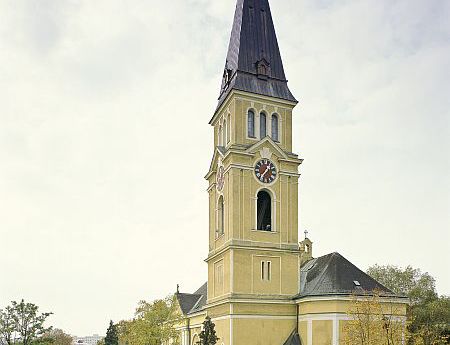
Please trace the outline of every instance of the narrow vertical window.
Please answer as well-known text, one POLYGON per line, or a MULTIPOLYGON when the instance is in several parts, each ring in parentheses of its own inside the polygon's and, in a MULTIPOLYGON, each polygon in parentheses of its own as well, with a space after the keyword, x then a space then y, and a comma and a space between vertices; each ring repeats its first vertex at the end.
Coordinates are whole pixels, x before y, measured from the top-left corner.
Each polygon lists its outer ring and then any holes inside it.
POLYGON ((228 128, 227 126, 227 145, 230 141, 231 133, 231 122, 230 115, 228 115, 227 124, 228 128))
POLYGON ((260 139, 262 139, 267 136, 266 125, 266 115, 264 113, 260 113, 260 139))
POLYGON ((227 142, 227 136, 228 138, 227 129, 227 121, 225 120, 223 124, 223 136, 222 143, 223 141, 223 146, 226 146, 227 142))
POLYGON ((265 263, 263 260, 261 263, 261 280, 265 280, 265 263))
POLYGON ((255 116, 254 112, 251 110, 249 110, 247 116, 248 138, 249 137, 254 138, 255 136, 255 125, 254 127, 255 116))
POLYGON ((222 127, 220 124, 218 134, 218 146, 222 146, 222 127))
POLYGON ((264 281, 270 281, 271 279, 271 261, 261 261, 261 280, 264 281))
POLYGON ((268 192, 261 190, 257 195, 257 230, 271 231, 272 222, 271 221, 271 198, 268 192))
POLYGON ((220 196, 219 200, 218 201, 218 231, 217 231, 219 236, 224 234, 224 203, 223 196, 220 196))
POLYGON ((271 127, 272 135, 271 135, 273 140, 278 142, 279 140, 279 129, 278 131, 279 125, 278 116, 274 114, 272 116, 272 120, 271 127))

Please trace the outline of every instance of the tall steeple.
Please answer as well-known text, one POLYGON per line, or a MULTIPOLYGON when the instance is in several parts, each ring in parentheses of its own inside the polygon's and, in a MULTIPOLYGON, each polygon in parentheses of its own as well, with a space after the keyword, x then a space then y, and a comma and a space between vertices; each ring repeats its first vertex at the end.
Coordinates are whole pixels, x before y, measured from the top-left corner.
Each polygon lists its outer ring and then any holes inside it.
POLYGON ((268 0, 238 0, 237 3, 231 36, 220 94, 219 99, 219 107, 233 89, 296 102, 295 98, 288 88, 273 22, 268 0))

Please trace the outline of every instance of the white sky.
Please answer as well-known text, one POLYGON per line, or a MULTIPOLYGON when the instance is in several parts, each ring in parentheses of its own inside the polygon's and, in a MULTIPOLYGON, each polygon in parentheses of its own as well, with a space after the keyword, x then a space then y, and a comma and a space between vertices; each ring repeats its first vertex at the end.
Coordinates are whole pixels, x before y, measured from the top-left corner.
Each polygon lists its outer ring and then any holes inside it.
MULTIPOLYGON (((204 180, 212 154, 212 129, 207 125, 216 104, 236 0, 0 0, 0 308, 21 297, 40 305, 42 310, 55 312, 50 323, 78 336, 105 332, 108 321, 130 318, 139 299, 151 300, 174 292, 177 282, 183 291, 192 292, 206 280, 207 230, 208 218, 206 184, 204 180)), ((294 117, 294 149, 305 159, 301 173, 301 232, 308 227, 316 256, 337 250, 362 269, 374 264, 412 265, 435 276, 440 294, 449 294, 450 162, 450 2, 445 0, 271 0, 271 6, 291 91, 301 100, 294 117)))

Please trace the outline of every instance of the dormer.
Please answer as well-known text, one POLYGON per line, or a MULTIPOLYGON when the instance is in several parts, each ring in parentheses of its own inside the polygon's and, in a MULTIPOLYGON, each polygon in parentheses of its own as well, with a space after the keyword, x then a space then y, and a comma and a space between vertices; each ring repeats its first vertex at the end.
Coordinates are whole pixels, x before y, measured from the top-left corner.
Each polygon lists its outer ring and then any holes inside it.
POLYGON ((263 80, 267 80, 270 75, 270 65, 268 61, 264 58, 256 62, 256 69, 258 78, 263 80))

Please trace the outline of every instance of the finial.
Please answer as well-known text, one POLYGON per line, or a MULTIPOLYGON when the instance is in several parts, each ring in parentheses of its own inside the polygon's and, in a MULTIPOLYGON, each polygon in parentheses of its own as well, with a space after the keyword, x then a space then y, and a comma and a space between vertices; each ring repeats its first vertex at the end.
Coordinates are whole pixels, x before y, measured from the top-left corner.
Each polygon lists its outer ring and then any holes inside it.
POLYGON ((305 229, 304 234, 305 232, 305 239, 307 239, 307 236, 309 232, 307 232, 309 231, 305 229))
POLYGON ((179 292, 179 284, 177 284, 177 295, 179 292))

